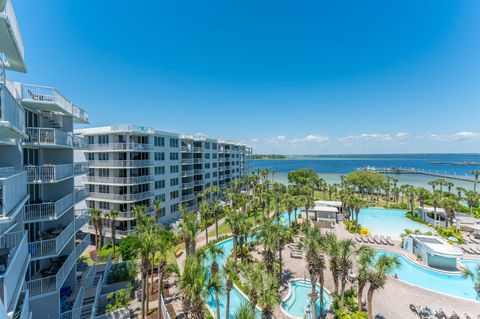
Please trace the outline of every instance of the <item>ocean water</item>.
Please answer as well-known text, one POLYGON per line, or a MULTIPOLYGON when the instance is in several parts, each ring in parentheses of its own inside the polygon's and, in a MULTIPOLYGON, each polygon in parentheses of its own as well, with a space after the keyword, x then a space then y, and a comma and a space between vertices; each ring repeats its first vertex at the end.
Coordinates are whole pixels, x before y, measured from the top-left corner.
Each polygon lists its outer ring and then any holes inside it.
MULTIPOLYGON (((356 170, 363 167, 404 167, 428 170, 443 173, 455 175, 470 175, 473 170, 480 169, 480 165, 460 165, 438 164, 439 162, 446 163, 462 163, 467 162, 480 164, 480 154, 390 154, 386 155, 334 155, 302 156, 281 160, 252 160, 252 170, 268 168, 274 171, 274 180, 280 182, 286 183, 288 171, 303 168, 311 168, 329 183, 336 183, 340 182, 340 176, 356 170)), ((404 174, 406 175, 392 175, 399 180, 399 184, 406 183, 418 186, 429 187, 427 183, 436 178, 431 176, 404 174)), ((473 189, 473 183, 460 181, 456 180, 452 180, 456 186, 461 186, 469 189, 473 189)))

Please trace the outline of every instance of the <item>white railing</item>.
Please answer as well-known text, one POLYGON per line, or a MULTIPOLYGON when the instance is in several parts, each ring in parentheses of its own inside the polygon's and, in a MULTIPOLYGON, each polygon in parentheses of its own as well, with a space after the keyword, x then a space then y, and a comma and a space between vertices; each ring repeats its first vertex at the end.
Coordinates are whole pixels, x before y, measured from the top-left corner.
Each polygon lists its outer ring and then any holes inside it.
POLYGON ((153 181, 153 176, 147 175, 146 176, 126 177, 111 177, 91 176, 87 176, 84 178, 84 182, 89 183, 115 184, 138 184, 147 183, 153 181))
POLYGON ((93 305, 89 304, 90 305, 80 306, 75 308, 75 307, 68 311, 61 313, 60 318, 61 319, 79 319, 86 318, 86 319, 90 318, 94 318, 94 317, 90 315, 86 317, 85 318, 85 314, 91 314, 93 305))
POLYGON ((13 126, 23 135, 25 131, 25 113, 22 107, 13 96, 5 85, 0 85, 0 121, 4 121, 8 122, 13 126))
POLYGON ((193 163, 193 159, 182 159, 181 162, 183 164, 191 164, 193 163))
POLYGON ((73 194, 69 194, 54 202, 41 203, 35 204, 29 204, 25 205, 24 212, 24 221, 33 222, 31 221, 53 220, 63 215, 63 213, 74 205, 74 198, 73 194))
POLYGON ((181 148, 181 152, 190 152, 192 151, 192 147, 190 146, 182 146, 181 148))
POLYGON ((8 17, 9 23, 16 42, 22 58, 23 60, 24 54, 24 47, 23 40, 21 36, 19 27, 15 13, 12 4, 10 0, 7 0, 4 9, 2 13, 8 17))
POLYGON ((186 195, 182 195, 182 201, 187 201, 191 200, 195 198, 195 195, 193 194, 190 194, 186 195))
POLYGON ((95 278, 97 265, 95 263, 88 271, 85 277, 84 286, 87 290, 88 289, 93 287, 94 280, 95 278))
POLYGON ((129 311, 128 307, 124 307, 116 310, 109 313, 103 314, 96 317, 94 318, 97 319, 127 319, 131 318, 130 313, 130 309, 129 311))
MULTIPOLYGON (((124 237, 132 235, 135 233, 135 229, 123 230, 116 229, 116 236, 122 236, 124 237)), ((104 235, 107 236, 107 237, 112 235, 111 232, 111 228, 109 227, 104 226, 102 229, 104 235)), ((92 225, 86 224, 83 228, 84 231, 88 232, 93 233, 95 229, 94 228, 92 225)))
POLYGON ((151 150, 153 149, 153 145, 149 144, 133 143, 109 143, 105 144, 89 144, 88 146, 88 150, 94 151, 109 150, 139 150, 137 151, 144 150, 151 150))
POLYGON ((19 310, 19 315, 17 318, 14 314, 14 318, 23 319, 30 319, 31 317, 29 305, 30 300, 29 299, 29 293, 27 289, 26 291, 22 293, 24 294, 23 302, 19 310))
POLYGON ((149 191, 140 193, 132 194, 122 194, 124 195, 119 194, 99 193, 93 192, 89 193, 89 197, 92 198, 102 199, 109 200, 113 200, 129 202, 137 201, 145 199, 147 199, 153 196, 153 192, 149 191))
POLYGON ((108 276, 110 270, 112 265, 112 256, 110 255, 105 265, 104 272, 104 279, 103 284, 105 285, 107 284, 108 276))
POLYGON ((75 226, 75 222, 73 221, 65 228, 62 231, 59 235, 52 239, 42 240, 38 241, 30 242, 28 247, 32 258, 38 258, 51 255, 56 255, 61 252, 61 251, 69 240, 71 239, 74 233, 75 226))
POLYGON ((166 308, 165 302, 164 301, 163 294, 160 294, 161 302, 161 310, 163 319, 170 319, 170 316, 166 308))
POLYGON ((80 242, 75 248, 76 255, 77 259, 81 256, 86 249, 87 249, 91 242, 91 235, 89 234, 87 234, 80 242))
POLYGON ((54 128, 33 128, 29 127, 26 131, 28 136, 29 137, 23 141, 27 144, 48 145, 52 145, 65 146, 69 147, 73 146, 72 137, 70 134, 54 128))
POLYGON ((203 161, 202 158, 194 158, 194 162, 197 163, 201 163, 203 161))
POLYGON ((0 237, 0 247, 6 248, 10 248, 10 258, 8 262, 7 267, 4 273, 0 275, 2 298, 6 309, 9 309, 10 303, 12 302, 19 285, 25 274, 29 260, 27 244, 27 231, 17 231, 19 232, 8 233, 0 237))
POLYGON ((52 87, 40 86, 36 85, 22 84, 22 101, 27 102, 39 103, 44 104, 55 104, 69 114, 73 114, 73 104, 54 88, 52 87))
POLYGON ((152 166, 154 165, 153 161, 147 160, 109 160, 103 161, 99 160, 95 160, 93 161, 89 161, 89 167, 143 167, 152 166))
POLYGON ((182 188, 185 189, 191 188, 195 185, 194 184, 193 182, 188 182, 190 183, 182 183, 182 188))
POLYGON ((188 170, 186 171, 182 171, 182 176, 184 177, 193 175, 194 171, 192 170, 188 170))
POLYGON ((79 290, 75 299, 74 303, 72 307, 72 311, 74 309, 78 309, 82 307, 84 299, 85 292, 85 288, 83 285, 79 290))
POLYGON ((27 171, 28 179, 28 183, 36 183, 55 182, 69 177, 73 177, 73 165, 71 164, 54 165, 50 164, 47 164, 39 166, 25 166, 25 170, 27 171))
POLYGON ((79 175, 87 173, 89 171, 89 167, 88 162, 75 162, 74 165, 74 173, 75 175, 79 175))
POLYGON ((194 152, 202 152, 202 147, 194 147, 194 152))
POLYGON ((75 105, 73 105, 73 116, 85 124, 88 124, 89 122, 89 116, 87 112, 81 108, 75 105))
POLYGON ((83 136, 77 135, 73 135, 73 147, 77 149, 86 149, 88 148, 88 144, 87 139, 83 136))
POLYGON ((2 202, 1 200, 0 205, 0 213, 5 217, 19 202, 21 200, 27 196, 27 176, 26 172, 19 171, 15 171, 13 167, 0 168, 0 189, 2 202))
POLYGON ((198 186, 199 185, 203 185, 204 182, 201 180, 196 180, 193 182, 195 183, 193 184, 198 186))
POLYGON ((194 169, 194 174, 197 175, 202 174, 202 170, 200 169, 194 169))
POLYGON ((82 200, 88 197, 88 192, 85 186, 76 186, 74 190, 75 199, 75 203, 77 203, 82 200))
POLYGON ((86 224, 87 224, 90 219, 90 214, 89 210, 85 210, 80 213, 80 214, 76 216, 74 221, 75 225, 75 232, 76 232, 86 224))
POLYGON ((105 274, 104 274, 100 276, 96 289, 94 302, 92 308, 92 316, 93 318, 97 315, 99 303, 99 299, 103 286, 103 282, 105 274))

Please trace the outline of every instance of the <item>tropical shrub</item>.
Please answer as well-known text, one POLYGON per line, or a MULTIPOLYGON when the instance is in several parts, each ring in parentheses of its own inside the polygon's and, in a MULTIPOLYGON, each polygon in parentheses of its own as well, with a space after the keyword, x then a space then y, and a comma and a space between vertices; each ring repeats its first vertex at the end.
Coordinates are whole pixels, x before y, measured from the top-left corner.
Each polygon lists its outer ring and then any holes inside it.
POLYGON ((131 299, 132 286, 130 285, 125 289, 121 289, 114 292, 108 294, 107 297, 106 313, 110 313, 116 310, 127 306, 129 303, 131 299))
POLYGON ((432 225, 429 223, 428 223, 425 221, 420 217, 412 215, 412 213, 408 213, 404 216, 407 218, 419 223, 427 225, 431 227, 432 225))
POLYGON ((348 232, 349 231, 351 233, 356 233, 361 229, 361 225, 359 224, 357 229, 357 226, 354 221, 350 221, 346 220, 347 221, 344 221, 345 226, 348 232))
POLYGON ((446 239, 450 238, 448 237, 453 237, 457 239, 458 243, 461 244, 465 243, 465 241, 460 231, 460 229, 454 226, 451 226, 446 228, 444 227, 435 227, 436 232, 442 237, 446 239))
POLYGON ((133 282, 135 280, 137 272, 137 264, 133 261, 126 261, 128 262, 116 263, 114 265, 113 263, 107 278, 107 283, 110 284, 118 282, 127 281, 133 282))
POLYGON ((122 239, 121 239, 116 251, 120 252, 121 256, 122 256, 123 260, 133 260, 137 258, 137 251, 138 237, 136 236, 128 236, 122 239))

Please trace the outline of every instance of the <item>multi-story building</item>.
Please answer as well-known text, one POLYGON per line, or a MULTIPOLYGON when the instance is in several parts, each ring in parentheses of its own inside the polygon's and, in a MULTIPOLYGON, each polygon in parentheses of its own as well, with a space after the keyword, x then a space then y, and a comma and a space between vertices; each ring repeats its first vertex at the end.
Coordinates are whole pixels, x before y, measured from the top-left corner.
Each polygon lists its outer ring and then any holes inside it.
MULTIPOLYGON (((6 70, 25 72, 23 43, 16 17, 10 0, 0 0, 0 318, 60 318, 62 312, 68 312, 74 305, 78 308, 84 304, 82 289, 79 284, 83 274, 77 271, 76 262, 90 243, 90 235, 79 231, 90 219, 86 212, 76 213, 74 208, 77 198, 74 191, 74 167, 73 156, 74 148, 86 146, 84 139, 73 134, 74 123, 88 123, 87 113, 67 99, 55 88, 12 82, 5 75, 6 70)), ((90 316, 95 312, 90 306, 90 316)))
MULTIPOLYGON (((84 179, 88 195, 86 202, 87 208, 95 208, 106 212, 113 210, 120 212, 117 222, 116 237, 121 238, 130 234, 135 230, 136 222, 132 208, 135 204, 147 206, 149 213, 153 212, 153 200, 161 200, 160 223, 169 224, 179 219, 179 209, 181 205, 187 205, 191 211, 196 208, 199 193, 207 186, 227 187, 231 181, 244 175, 250 170, 251 148, 242 144, 220 139, 214 139, 198 136, 164 132, 133 125, 114 125, 105 127, 78 129, 75 133, 84 136, 88 142, 88 147, 84 154, 89 170, 84 179)), ((104 236, 111 237, 110 221, 104 220, 104 236)), ((91 232, 95 231, 91 225, 86 225, 85 230, 91 232)))

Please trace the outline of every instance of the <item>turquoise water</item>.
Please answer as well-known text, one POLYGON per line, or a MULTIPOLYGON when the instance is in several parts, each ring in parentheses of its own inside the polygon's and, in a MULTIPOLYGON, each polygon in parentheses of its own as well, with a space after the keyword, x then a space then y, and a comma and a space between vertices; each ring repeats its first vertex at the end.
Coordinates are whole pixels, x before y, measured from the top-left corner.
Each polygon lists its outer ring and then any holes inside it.
MULTIPOLYGON (((230 293, 230 301, 229 318, 233 318, 236 312, 243 303, 248 303, 247 298, 243 295, 234 287, 230 293)), ((217 244, 216 246, 220 248, 224 251, 224 256, 219 257, 217 261, 219 265, 224 265, 228 257, 233 249, 233 239, 229 239, 224 241, 217 244)), ((226 296, 222 296, 219 298, 220 312, 221 318, 225 318, 226 314, 226 296)), ((214 294, 211 294, 206 302, 208 306, 212 311, 214 313, 214 317, 216 317, 216 307, 215 298, 214 294)), ((285 226, 289 225, 288 224, 288 213, 283 213, 280 217, 280 223, 285 226)), ((256 313, 256 317, 260 318, 262 313, 257 309, 256 313)), ((211 260, 207 259, 206 264, 210 269, 211 260)), ((291 214, 291 222, 295 221, 294 220, 294 213, 291 214)), ((300 213, 300 210, 297 211, 297 217, 300 213)), ((251 240, 252 238, 248 239, 251 240)))
MULTIPOLYGON (((294 317, 303 317, 305 308, 307 304, 308 296, 311 291, 311 286, 310 281, 300 280, 292 280, 291 283, 291 292, 288 298, 281 305, 283 309, 290 315, 294 317)), ((324 290, 323 307, 323 312, 325 312, 328 307, 330 300, 328 293, 324 290)), ((320 302, 318 299, 316 302, 317 312, 317 316, 320 312, 320 302)), ((317 286, 317 294, 320 295, 320 286, 317 286)))
MULTIPOLYGON (((453 296, 474 300, 476 300, 476 294, 472 282, 468 279, 463 278, 462 274, 448 274, 440 272, 427 268, 422 267, 414 263, 404 256, 390 251, 382 250, 377 250, 377 253, 383 253, 389 256, 397 256, 401 262, 401 266, 392 273, 391 275, 397 274, 398 279, 417 286, 453 296)), ((474 267, 480 263, 480 261, 469 260, 465 260, 460 262, 467 267, 474 267)))
POLYGON ((359 222, 363 227, 367 227, 373 235, 380 235, 389 236, 393 239, 400 239, 400 234, 405 230, 403 229, 419 230, 423 232, 432 231, 431 229, 424 225, 415 222, 404 217, 406 211, 404 210, 382 209, 366 208, 361 210, 359 216, 359 222))

